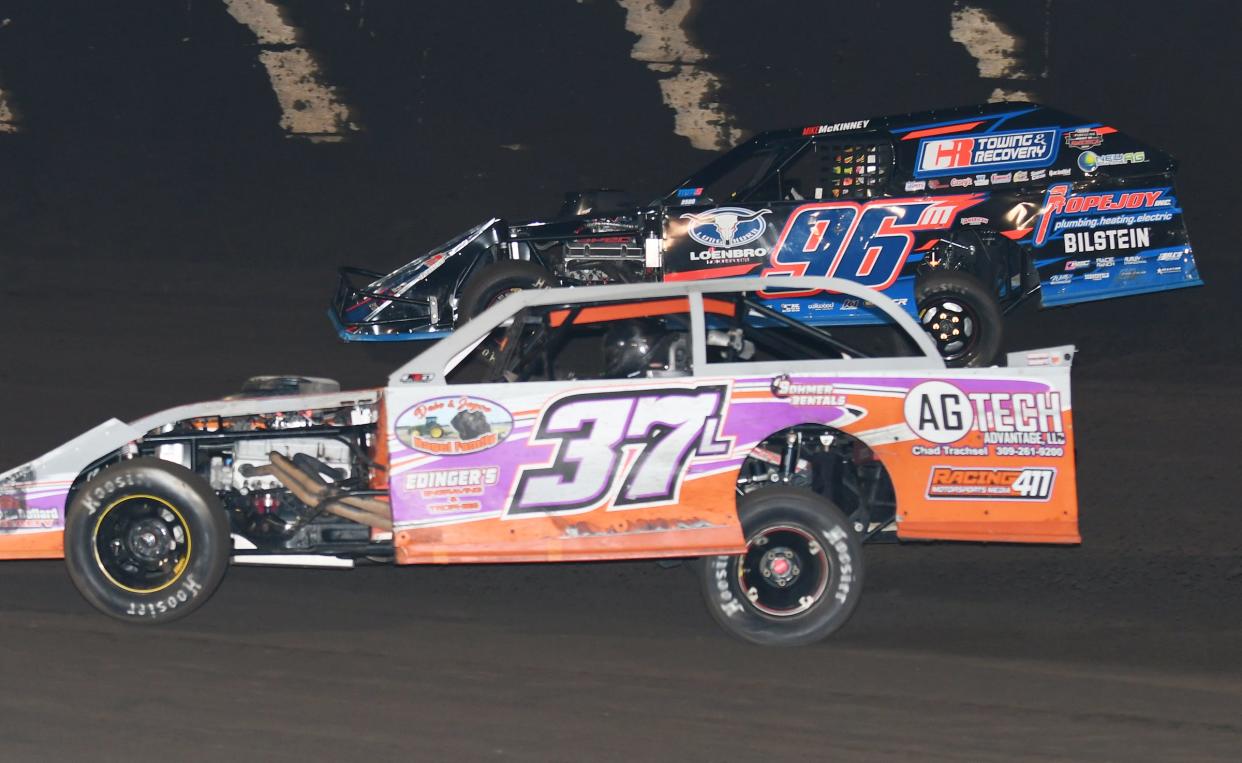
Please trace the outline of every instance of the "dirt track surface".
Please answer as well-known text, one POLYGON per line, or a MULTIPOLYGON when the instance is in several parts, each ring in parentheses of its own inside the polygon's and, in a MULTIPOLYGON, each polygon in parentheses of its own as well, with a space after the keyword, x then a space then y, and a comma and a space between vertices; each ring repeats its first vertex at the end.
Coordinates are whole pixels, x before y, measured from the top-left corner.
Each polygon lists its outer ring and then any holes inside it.
MULTIPOLYGON (((734 642, 713 625, 686 570, 627 564, 323 571, 234 568, 208 607, 163 629, 123 626, 94 613, 73 590, 60 562, 5 563, 0 573, 0 759, 310 759, 693 760, 793 756, 839 760, 1236 760, 1242 756, 1242 509, 1237 495, 1242 265, 1236 256, 1237 113, 1225 113, 1242 87, 1236 60, 1237 5, 1205 2, 1181 11, 1151 2, 1053 3, 1047 17, 1027 11, 1005 20, 1029 42, 1046 77, 1017 83, 1050 104, 1120 126, 1181 158, 1178 190, 1207 287, 1018 316, 1010 322, 1011 349, 1070 342, 1081 347, 1073 385, 1084 545, 1075 549, 941 544, 869 547, 865 598, 850 625, 829 641, 806 649, 764 650, 734 642)), ((628 56, 634 41, 618 4, 595 2, 458 4, 417 15, 400 3, 368 2, 372 17, 287 3, 325 70, 357 112, 366 131, 340 145, 288 140, 251 41, 216 3, 134 5, 57 2, 0 9, 0 82, 21 117, 21 133, 0 135, 0 323, 6 331, 0 375, 0 467, 19 464, 112 415, 126 420, 188 400, 219 397, 255 373, 292 372, 331 376, 358 387, 378 384, 406 350, 339 345, 323 315, 338 263, 386 268, 494 212, 512 218, 549 210, 563 189, 607 185, 657 191, 708 158, 675 134, 653 73, 628 56)), ((847 25, 810 0, 790 3, 780 45, 757 44, 753 5, 705 2, 690 27, 722 84, 719 97, 741 129, 841 120, 984 100, 998 83, 980 80, 973 59, 949 38, 949 3, 856 5, 847 25), (900 57, 876 60, 876 29, 900 57)))

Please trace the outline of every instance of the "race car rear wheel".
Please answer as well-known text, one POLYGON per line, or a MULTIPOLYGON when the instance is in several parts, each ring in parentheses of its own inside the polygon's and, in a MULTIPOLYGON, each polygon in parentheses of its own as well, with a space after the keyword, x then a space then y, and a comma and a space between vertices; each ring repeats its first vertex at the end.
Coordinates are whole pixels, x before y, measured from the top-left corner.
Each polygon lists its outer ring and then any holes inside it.
POLYGON ((848 620, 862 595, 863 563, 861 544, 841 511, 828 499, 804 489, 781 486, 760 487, 738 499, 738 513, 748 547, 743 555, 706 557, 699 565, 703 594, 712 617, 729 632, 745 640, 764 645, 796 646, 816 642, 837 630, 848 620))
POLYGON ((458 306, 458 324, 463 323, 512 293, 527 289, 548 288, 556 284, 554 278, 546 269, 532 262, 521 260, 505 260, 484 267, 476 273, 464 287, 458 306))
POLYGON ((217 588, 228 565, 231 544, 227 516, 209 487, 196 475, 178 464, 142 457, 111 466, 81 486, 68 509, 65 531, 65 558, 71 580, 88 602, 106 614, 129 622, 164 623, 183 617, 202 605, 217 588))
POLYGON ((1003 331, 1003 318, 997 301, 975 276, 961 271, 939 271, 923 275, 916 287, 916 298, 919 320, 923 328, 931 336, 946 364, 953 368, 990 365, 1000 349, 1003 331))

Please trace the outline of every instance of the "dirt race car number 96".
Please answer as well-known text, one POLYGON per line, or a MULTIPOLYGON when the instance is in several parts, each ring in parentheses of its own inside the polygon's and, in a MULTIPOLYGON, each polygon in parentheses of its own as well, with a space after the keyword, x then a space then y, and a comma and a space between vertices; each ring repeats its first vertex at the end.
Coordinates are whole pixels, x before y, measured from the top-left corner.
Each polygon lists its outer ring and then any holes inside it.
POLYGON ((520 475, 507 515, 586 512, 602 505, 615 493, 611 506, 629 508, 675 501, 688 462, 696 455, 721 455, 729 452, 731 444, 718 436, 728 388, 720 384, 684 389, 666 389, 582 394, 561 398, 547 407, 532 437, 532 442, 558 442, 551 464, 525 468, 520 475))

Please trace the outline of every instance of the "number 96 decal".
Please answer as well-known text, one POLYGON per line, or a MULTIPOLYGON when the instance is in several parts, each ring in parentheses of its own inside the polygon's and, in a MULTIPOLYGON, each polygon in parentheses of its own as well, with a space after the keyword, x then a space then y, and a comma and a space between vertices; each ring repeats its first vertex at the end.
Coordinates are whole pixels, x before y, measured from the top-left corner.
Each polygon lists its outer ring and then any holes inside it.
MULTIPOLYGON (((900 275, 915 243, 914 233, 951 228, 959 213, 983 200, 984 196, 977 194, 948 196, 932 199, 874 201, 862 205, 847 201, 814 203, 798 207, 789 218, 774 250, 772 264, 762 275, 815 276, 833 276, 845 278, 882 291, 892 285, 900 275)), ((789 290, 773 295, 782 297, 811 296, 817 292, 789 290)))
POLYGON ((721 438, 720 427, 728 393, 728 385, 707 385, 690 388, 659 389, 579 394, 562 398, 549 405, 531 437, 532 442, 558 442, 551 464, 521 470, 507 516, 591 511, 611 501, 613 507, 626 508, 675 502, 686 468, 694 456, 724 455, 730 451, 732 442, 721 438))

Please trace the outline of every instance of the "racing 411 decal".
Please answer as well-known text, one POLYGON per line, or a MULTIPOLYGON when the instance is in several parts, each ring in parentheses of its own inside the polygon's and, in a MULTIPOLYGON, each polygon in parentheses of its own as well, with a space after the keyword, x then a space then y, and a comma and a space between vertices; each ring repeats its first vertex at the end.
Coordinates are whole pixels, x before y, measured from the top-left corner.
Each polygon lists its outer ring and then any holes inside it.
POLYGON ((531 438, 533 442, 558 442, 551 464, 522 469, 507 516, 590 511, 602 505, 615 493, 611 506, 627 508, 675 502, 688 461, 696 455, 720 455, 728 453, 732 443, 719 435, 728 386, 708 385, 688 389, 659 389, 579 394, 561 398, 547 407, 531 438))
MULTIPOLYGON (((845 278, 882 291, 896 282, 914 246, 916 232, 951 228, 961 211, 986 199, 982 193, 915 200, 882 200, 861 204, 845 201, 807 204, 797 208, 789 218, 778 240, 772 265, 761 274, 767 276, 833 276, 845 278)), ((816 291, 781 291, 779 297, 812 296, 816 291)))

